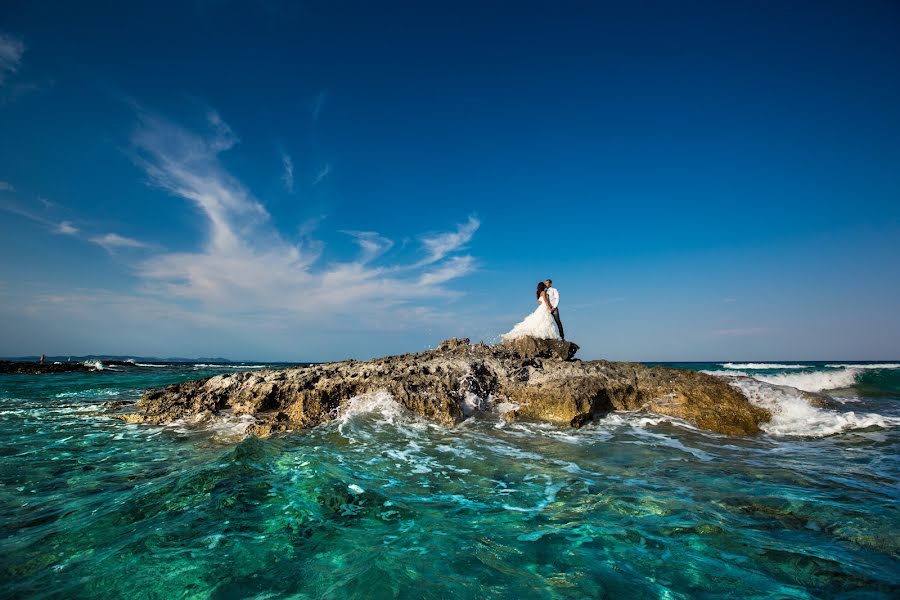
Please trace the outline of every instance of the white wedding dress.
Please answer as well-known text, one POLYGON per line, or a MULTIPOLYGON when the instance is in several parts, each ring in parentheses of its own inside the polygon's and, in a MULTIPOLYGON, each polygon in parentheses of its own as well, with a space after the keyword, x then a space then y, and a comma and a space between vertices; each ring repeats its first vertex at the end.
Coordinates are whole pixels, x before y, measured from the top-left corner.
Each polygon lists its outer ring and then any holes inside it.
POLYGON ((543 297, 538 302, 537 308, 523 320, 514 326, 512 330, 507 333, 500 336, 502 341, 506 341, 525 336, 529 336, 541 339, 561 339, 554 319, 550 313, 543 297))

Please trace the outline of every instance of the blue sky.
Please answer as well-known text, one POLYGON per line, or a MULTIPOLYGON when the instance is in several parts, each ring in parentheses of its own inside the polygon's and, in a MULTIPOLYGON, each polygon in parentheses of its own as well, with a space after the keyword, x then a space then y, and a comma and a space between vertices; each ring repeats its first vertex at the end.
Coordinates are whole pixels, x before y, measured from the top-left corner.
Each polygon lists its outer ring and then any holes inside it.
POLYGON ((418 351, 453 335, 493 341, 532 309, 534 283, 550 275, 561 292, 561 313, 568 335, 582 346, 582 357, 633 360, 900 359, 900 9, 894 2, 394 3, 203 2, 89 3, 5 2, 0 27, 0 356, 97 353, 272 360, 322 360, 418 351))

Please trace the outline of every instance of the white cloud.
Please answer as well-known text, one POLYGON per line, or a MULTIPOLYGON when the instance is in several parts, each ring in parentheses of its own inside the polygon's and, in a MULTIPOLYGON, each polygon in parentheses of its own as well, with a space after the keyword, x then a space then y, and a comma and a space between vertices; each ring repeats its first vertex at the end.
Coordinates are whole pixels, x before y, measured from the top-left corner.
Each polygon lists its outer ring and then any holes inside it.
POLYGON ((2 203, 0 206, 0 210, 23 217, 37 223, 38 223, 51 229, 56 229, 56 224, 41 216, 27 209, 21 207, 13 203, 2 203))
POLYGON ((360 247, 362 254, 358 262, 363 263, 367 263, 391 249, 393 245, 392 241, 382 236, 376 232, 366 231, 344 231, 344 233, 351 236, 360 247))
POLYGON ((224 122, 219 114, 213 110, 207 112, 207 119, 214 132, 214 136, 209 140, 210 146, 218 152, 230 149, 239 141, 228 124, 224 122))
POLYGON ((0 86, 3 85, 7 77, 16 73, 20 66, 22 57, 25 50, 25 46, 21 39, 12 36, 8 34, 0 33, 0 86))
POLYGON ((221 122, 217 114, 211 111, 209 119, 214 129, 212 137, 198 136, 155 116, 144 113, 140 114, 140 125, 132 136, 135 160, 145 171, 151 183, 175 196, 186 199, 197 205, 207 218, 212 248, 219 252, 235 252, 243 246, 234 226, 248 227, 269 217, 259 202, 255 200, 239 181, 225 171, 218 159, 218 154, 236 143, 227 125, 221 122))
MULTIPOLYGON (((125 248, 145 248, 149 246, 143 242, 114 233, 108 233, 103 235, 90 237, 89 241, 99 245, 111 253, 118 249, 125 248)), ((79 230, 70 227, 66 222, 59 225, 61 233, 75 233, 79 230), (65 225, 74 231, 61 231, 65 225)))
POLYGON ((470 272, 475 267, 471 257, 449 256, 470 239, 478 224, 473 218, 452 232, 423 237, 428 256, 411 264, 376 265, 375 258, 384 259, 394 242, 373 231, 347 231, 362 252, 355 261, 320 263, 321 248, 309 243, 293 244, 282 238, 264 207, 242 183, 224 168, 217 155, 231 147, 236 139, 224 121, 210 118, 213 134, 197 134, 151 114, 139 114, 139 124, 132 136, 134 161, 146 172, 149 183, 193 204, 203 216, 209 234, 197 251, 155 254, 136 266, 144 294, 197 307, 199 313, 253 320, 270 326, 294 327, 301 323, 313 323, 320 328, 328 322, 341 327, 364 323, 403 328, 415 325, 408 320, 414 315, 433 315, 418 304, 458 295, 443 285, 470 272), (403 319, 393 312, 403 308, 403 319), (422 272, 427 264, 432 271, 422 272))
POLYGON ((313 187, 317 185, 329 175, 331 168, 331 164, 325 164, 323 168, 319 170, 313 179, 312 183, 313 187))
POLYGON ((0 181, 0 191, 7 191, 11 192, 15 191, 15 189, 12 185, 7 182, 3 181, 0 181))
POLYGON ((64 222, 59 223, 56 230, 57 233, 67 235, 77 235, 80 230, 67 221, 62 221, 64 222))
MULTIPOLYGON (((101 235, 92 235, 84 233, 68 220, 58 221, 13 204, 1 203, 0 209, 35 222, 55 234, 72 236, 101 246, 112 254, 116 249, 127 248, 151 248, 149 244, 114 233, 109 233, 101 235)), ((38 198, 46 211, 53 211, 57 208, 56 204, 44 198, 38 198)))
POLYGON ((421 264, 428 264, 439 261, 451 253, 463 248, 465 244, 469 242, 480 225, 480 221, 473 216, 470 216, 467 222, 458 226, 456 231, 429 235, 421 237, 421 242, 428 252, 428 256, 424 259, 421 264))
POLYGON ((282 155, 283 171, 282 180, 288 193, 293 193, 294 189, 294 164, 289 154, 283 152, 282 155))
POLYGON ((473 270, 474 266, 474 261, 473 257, 466 255, 467 256, 452 257, 436 269, 422 274, 418 281, 422 285, 433 285, 440 284, 459 277, 473 270))

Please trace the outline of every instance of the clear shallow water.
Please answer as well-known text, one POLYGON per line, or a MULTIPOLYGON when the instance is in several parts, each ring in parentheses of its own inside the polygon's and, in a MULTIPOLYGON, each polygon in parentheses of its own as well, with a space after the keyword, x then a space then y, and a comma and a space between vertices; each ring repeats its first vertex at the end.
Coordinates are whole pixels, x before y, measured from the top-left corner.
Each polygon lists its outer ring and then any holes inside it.
MULTIPOLYGON (((749 440, 709 434, 654 415, 617 414, 577 431, 524 423, 506 424, 486 414, 451 430, 408 416, 386 395, 359 398, 338 422, 306 432, 241 440, 241 420, 227 419, 213 428, 180 424, 164 427, 126 425, 106 415, 103 401, 137 398, 143 389, 233 369, 180 366, 79 374, 0 376, 0 597, 65 597, 517 597, 895 597, 900 594, 900 398, 898 369, 859 369, 851 387, 828 392, 841 399, 837 409, 798 410, 789 396, 764 396, 787 407, 782 419, 795 434, 766 434, 749 440)), ((681 367, 774 375, 844 369, 816 364, 805 368, 751 369, 712 364, 681 367)))

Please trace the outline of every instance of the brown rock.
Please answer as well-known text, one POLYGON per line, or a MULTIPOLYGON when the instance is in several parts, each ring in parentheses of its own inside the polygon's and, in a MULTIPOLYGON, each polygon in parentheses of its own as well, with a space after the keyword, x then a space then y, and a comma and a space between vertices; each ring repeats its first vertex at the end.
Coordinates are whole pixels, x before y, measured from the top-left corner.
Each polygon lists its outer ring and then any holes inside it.
POLYGON ((312 427, 334 419, 354 396, 387 390, 401 405, 414 413, 449 426, 464 420, 474 410, 491 408, 504 401, 516 406, 504 418, 530 419, 577 427, 614 410, 645 410, 682 419, 709 430, 736 435, 754 434, 771 415, 755 405, 722 379, 696 372, 631 363, 571 360, 579 346, 569 342, 523 338, 495 346, 471 345, 467 338, 443 341, 435 350, 365 361, 349 361, 282 370, 221 375, 146 392, 138 404, 140 412, 120 416, 131 422, 163 423, 182 418, 230 410, 234 415, 251 414, 258 419, 247 432, 262 435, 289 429, 312 427))

